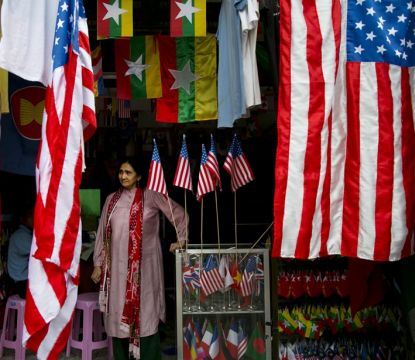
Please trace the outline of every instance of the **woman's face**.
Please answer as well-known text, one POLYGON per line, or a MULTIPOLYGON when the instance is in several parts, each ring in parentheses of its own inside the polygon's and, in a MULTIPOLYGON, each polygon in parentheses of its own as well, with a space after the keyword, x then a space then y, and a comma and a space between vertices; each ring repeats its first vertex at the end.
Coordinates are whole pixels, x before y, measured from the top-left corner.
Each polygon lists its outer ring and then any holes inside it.
POLYGON ((136 172, 130 164, 126 162, 122 164, 119 170, 118 176, 121 184, 125 189, 132 189, 136 187, 137 186, 137 182, 141 177, 136 172))

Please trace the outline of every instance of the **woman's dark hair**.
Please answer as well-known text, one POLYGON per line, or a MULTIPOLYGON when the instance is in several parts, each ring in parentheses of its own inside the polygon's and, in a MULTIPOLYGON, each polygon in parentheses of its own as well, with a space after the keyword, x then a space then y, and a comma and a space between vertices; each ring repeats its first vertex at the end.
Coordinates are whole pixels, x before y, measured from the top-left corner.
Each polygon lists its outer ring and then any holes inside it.
POLYGON ((128 163, 141 178, 138 184, 141 187, 145 187, 147 180, 146 173, 144 169, 143 161, 139 160, 135 157, 125 157, 120 163, 120 168, 123 163, 128 163))

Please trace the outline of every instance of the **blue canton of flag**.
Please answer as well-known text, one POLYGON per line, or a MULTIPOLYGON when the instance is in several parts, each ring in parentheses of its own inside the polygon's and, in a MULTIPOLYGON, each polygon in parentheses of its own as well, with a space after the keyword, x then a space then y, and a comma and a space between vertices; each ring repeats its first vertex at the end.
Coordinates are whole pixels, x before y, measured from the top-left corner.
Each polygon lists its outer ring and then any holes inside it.
POLYGON ((369 62, 380 62, 392 64, 404 67, 415 66, 415 3, 402 1, 362 0, 350 0, 348 4, 347 29, 347 55, 348 61, 369 62))
POLYGON ((79 44, 78 33, 79 35, 78 22, 73 19, 75 18, 86 18, 84 7, 80 6, 78 2, 75 2, 74 7, 74 14, 70 14, 69 21, 66 21, 67 19, 69 5, 65 2, 60 2, 58 9, 58 13, 56 25, 56 30, 55 41, 52 53, 53 65, 53 70, 67 63, 69 54, 68 49, 70 44, 73 50, 77 54, 79 54, 79 44))

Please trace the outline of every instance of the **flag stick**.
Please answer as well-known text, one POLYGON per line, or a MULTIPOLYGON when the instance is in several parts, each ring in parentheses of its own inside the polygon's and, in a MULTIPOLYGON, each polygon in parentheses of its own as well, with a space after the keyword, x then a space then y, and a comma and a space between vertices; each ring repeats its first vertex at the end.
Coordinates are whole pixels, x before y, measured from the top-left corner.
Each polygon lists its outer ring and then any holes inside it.
POLYGON ((218 210, 218 206, 217 191, 215 187, 215 197, 216 213, 217 231, 217 238, 218 244, 219 256, 220 254, 220 238, 219 223, 218 210))
POLYGON ((237 215, 236 198, 236 190, 234 193, 234 221, 235 225, 234 229, 235 235, 235 249, 239 248, 238 247, 237 232, 237 215))
POLYGON ((203 208, 204 200, 202 196, 201 201, 201 229, 200 233, 201 239, 200 253, 199 274, 200 283, 199 298, 199 302, 198 307, 200 311, 201 305, 200 307, 201 302, 201 298, 202 286, 201 278, 202 280, 202 272, 204 271, 203 266, 203 208))
MULTIPOLYGON (((257 240, 250 248, 251 249, 253 249, 258 243, 262 238, 268 231, 272 226, 273 226, 274 222, 273 220, 270 225, 267 228, 261 235, 257 240)), ((249 255, 249 251, 248 253, 246 253, 244 257, 243 257, 239 263, 243 263, 241 262, 249 255)))
POLYGON ((186 214, 187 216, 187 193, 185 188, 184 190, 184 199, 185 217, 185 225, 186 229, 185 235, 186 237, 185 250, 186 254, 188 250, 188 240, 189 242, 188 235, 188 220, 186 214))

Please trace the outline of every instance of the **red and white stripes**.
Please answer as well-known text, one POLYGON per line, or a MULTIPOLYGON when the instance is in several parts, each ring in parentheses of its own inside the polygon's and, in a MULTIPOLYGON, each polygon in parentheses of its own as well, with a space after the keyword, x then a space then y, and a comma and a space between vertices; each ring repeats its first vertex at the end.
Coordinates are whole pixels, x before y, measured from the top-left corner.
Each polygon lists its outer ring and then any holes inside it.
POLYGON ((79 189, 83 167, 83 149, 84 137, 90 136, 96 128, 93 86, 93 76, 88 37, 86 18, 78 18, 80 54, 76 54, 70 46, 69 50, 69 61, 63 66, 57 67, 53 72, 52 80, 47 89, 42 127, 42 139, 37 162, 37 187, 38 191, 36 204, 34 238, 29 265, 29 282, 26 302, 24 340, 28 348, 37 353, 37 358, 56 358, 65 346, 69 335, 71 320, 77 297, 77 288, 79 272, 79 262, 81 247, 81 233, 79 189))

